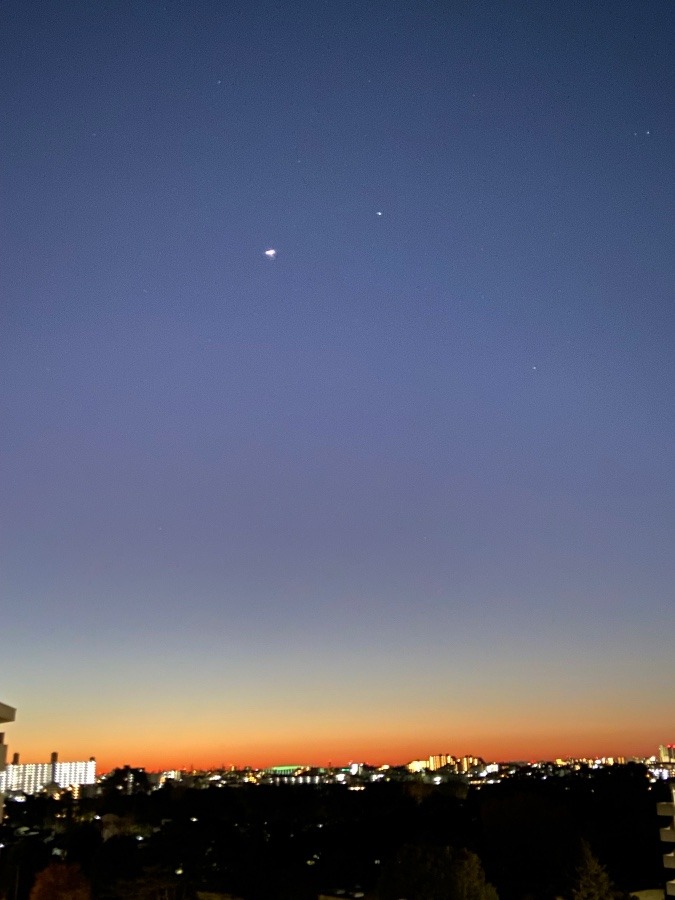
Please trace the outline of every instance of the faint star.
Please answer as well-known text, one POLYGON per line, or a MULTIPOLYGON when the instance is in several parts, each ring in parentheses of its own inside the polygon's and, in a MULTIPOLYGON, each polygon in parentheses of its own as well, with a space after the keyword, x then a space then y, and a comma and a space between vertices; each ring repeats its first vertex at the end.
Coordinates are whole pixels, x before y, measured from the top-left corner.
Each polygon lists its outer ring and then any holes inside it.
POLYGON ((269 248, 264 251, 266 257, 270 259, 275 259, 277 255, 277 250, 273 248, 269 248))

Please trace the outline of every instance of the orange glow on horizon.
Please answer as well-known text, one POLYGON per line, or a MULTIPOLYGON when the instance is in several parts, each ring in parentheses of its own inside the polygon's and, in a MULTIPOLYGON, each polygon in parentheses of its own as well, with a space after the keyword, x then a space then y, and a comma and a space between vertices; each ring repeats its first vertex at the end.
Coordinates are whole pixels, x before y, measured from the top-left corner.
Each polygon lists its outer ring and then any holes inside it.
POLYGON ((17 750, 22 763, 47 761, 54 750, 62 761, 96 759, 99 774, 127 764, 147 771, 265 767, 287 764, 339 767, 355 760, 373 765, 402 765, 440 753, 477 756, 490 761, 603 757, 648 758, 657 753, 658 746, 672 739, 672 734, 664 733, 660 708, 643 708, 640 718, 627 722, 610 710, 590 723, 574 716, 572 711, 548 711, 548 715, 463 715, 455 717, 417 709, 394 716, 383 714, 378 718, 357 709, 310 717, 253 714, 232 722, 228 731, 223 730, 222 719, 193 716, 186 727, 174 728, 158 715, 155 719, 98 717, 74 719, 65 724, 57 716, 50 720, 34 711, 6 727, 9 761, 17 750))
MULTIPOLYGON (((143 768, 148 772, 172 770, 188 771, 253 768, 262 769, 273 766, 294 764, 321 767, 340 767, 356 761, 378 766, 383 764, 404 765, 415 759, 424 759, 435 753, 448 753, 457 757, 478 756, 489 762, 552 760, 558 758, 600 758, 605 757, 648 758, 656 752, 658 743, 620 743, 600 737, 594 741, 539 741, 530 743, 486 744, 464 742, 460 745, 419 744, 385 748, 380 744, 354 741, 351 753, 343 746, 306 746, 281 744, 264 748, 242 747, 236 752, 219 753, 206 749, 192 753, 170 753, 163 749, 131 750, 116 749, 93 754, 97 762, 97 772, 101 774, 126 765, 143 768)), ((49 753, 21 754, 21 762, 45 762, 49 757, 49 753)), ((88 754, 61 751, 58 756, 62 760, 89 759, 88 754)))

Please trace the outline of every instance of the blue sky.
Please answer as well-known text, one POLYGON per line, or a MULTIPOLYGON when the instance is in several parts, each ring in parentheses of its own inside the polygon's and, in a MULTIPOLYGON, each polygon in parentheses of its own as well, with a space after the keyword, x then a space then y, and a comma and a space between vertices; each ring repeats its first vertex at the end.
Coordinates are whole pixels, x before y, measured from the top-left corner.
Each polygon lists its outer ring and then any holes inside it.
POLYGON ((4 135, 2 147, 2 556, 6 701, 21 708, 11 744, 36 759, 53 749, 143 764, 272 757, 397 756, 459 750, 497 756, 575 752, 649 752, 661 741, 670 701, 663 679, 673 582, 673 144, 672 3, 539 6, 524 2, 218 3, 214 2, 6 3, 0 8, 4 135), (166 751, 169 736, 187 707, 196 712, 185 746, 166 751))

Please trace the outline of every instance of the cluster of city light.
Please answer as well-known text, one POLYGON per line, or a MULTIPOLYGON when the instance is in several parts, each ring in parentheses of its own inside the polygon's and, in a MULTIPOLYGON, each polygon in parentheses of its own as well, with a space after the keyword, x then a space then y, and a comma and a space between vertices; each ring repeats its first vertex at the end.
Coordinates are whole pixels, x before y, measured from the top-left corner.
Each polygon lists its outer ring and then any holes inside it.
POLYGON ((15 792, 30 795, 41 791, 49 786, 64 789, 78 788, 84 785, 92 785, 96 783, 96 762, 94 758, 84 761, 61 762, 55 759, 44 763, 30 763, 26 764, 14 763, 7 765, 4 771, 0 771, 0 793, 9 794, 15 792))

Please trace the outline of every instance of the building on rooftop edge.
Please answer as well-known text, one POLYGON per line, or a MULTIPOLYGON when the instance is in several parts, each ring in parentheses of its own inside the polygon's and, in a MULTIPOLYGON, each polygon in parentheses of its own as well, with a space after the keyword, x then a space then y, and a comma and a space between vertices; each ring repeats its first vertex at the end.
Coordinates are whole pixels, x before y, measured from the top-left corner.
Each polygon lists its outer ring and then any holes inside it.
MULTIPOLYGON (((670 784, 671 798, 671 802, 662 802, 657 805, 657 811, 659 816, 668 817, 670 821, 667 826, 660 828, 660 836, 662 841, 675 846, 675 784, 672 780, 670 784)), ((675 848, 671 847, 668 852, 664 854, 663 859, 664 866, 668 871, 671 877, 666 884, 666 895, 675 897, 675 848)))
MULTIPOLYGON (((0 725, 6 723, 15 721, 15 709, 3 703, 0 703, 0 725)), ((6 762, 7 747, 4 741, 4 732, 0 732, 0 777, 1 779, 6 762)), ((2 821, 3 811, 3 792, 1 784, 0 786, 0 822, 2 821)))

